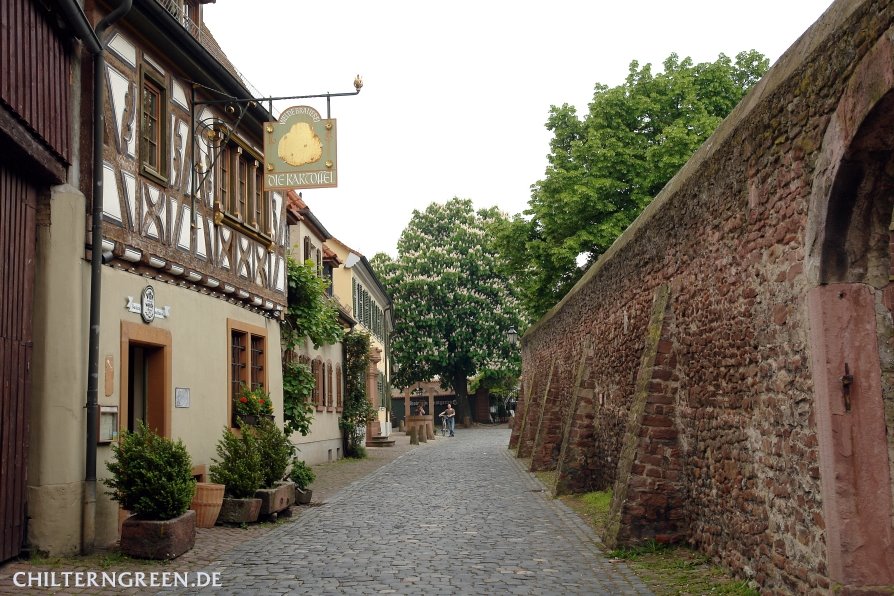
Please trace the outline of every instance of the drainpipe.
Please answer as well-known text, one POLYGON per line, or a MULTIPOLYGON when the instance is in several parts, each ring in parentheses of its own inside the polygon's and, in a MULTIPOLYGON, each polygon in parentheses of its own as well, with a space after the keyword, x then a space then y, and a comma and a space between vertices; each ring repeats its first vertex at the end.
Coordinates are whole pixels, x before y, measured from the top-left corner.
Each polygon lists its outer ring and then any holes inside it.
POLYGON ((77 0, 64 0, 60 4, 70 23, 93 56, 93 183, 92 194, 90 324, 88 355, 88 377, 86 411, 86 451, 85 484, 82 506, 82 554, 90 554, 95 550, 96 475, 98 418, 98 384, 101 288, 102 244, 104 101, 105 42, 101 39, 106 30, 131 10, 132 0, 124 0, 92 29, 77 0))
POLYGON ((384 336, 383 341, 385 360, 386 358, 385 373, 385 382, 387 417, 387 422, 392 423, 392 394, 390 384, 392 362, 390 350, 390 335, 387 323, 388 319, 388 313, 392 313, 393 305, 388 305, 383 312, 383 332, 384 336))

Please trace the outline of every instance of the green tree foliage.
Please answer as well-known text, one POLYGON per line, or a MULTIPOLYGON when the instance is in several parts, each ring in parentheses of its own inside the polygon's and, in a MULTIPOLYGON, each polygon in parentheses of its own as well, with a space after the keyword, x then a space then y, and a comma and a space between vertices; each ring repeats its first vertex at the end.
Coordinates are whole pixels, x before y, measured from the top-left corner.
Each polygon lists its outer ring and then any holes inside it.
POLYGON ((112 490, 109 494, 125 509, 146 519, 155 520, 166 520, 175 518, 186 512, 192 500, 195 488, 190 457, 184 445, 179 439, 175 442, 154 433, 141 421, 134 432, 123 432, 120 443, 112 444, 113 459, 105 465, 113 476, 102 481, 112 490))
POLYGON ((376 413, 367 397, 366 379, 371 341, 368 333, 360 331, 352 331, 344 335, 343 341, 345 360, 345 390, 342 413, 339 422, 344 438, 344 451, 346 457, 361 458, 365 456, 365 434, 360 430, 368 423, 375 419, 376 413))
POLYGON ((519 329, 520 319, 518 302, 495 257, 495 253, 486 229, 505 218, 494 208, 475 211, 470 200, 454 198, 445 204, 432 203, 423 211, 415 210, 398 243, 398 258, 390 263, 383 257, 373 259, 377 275, 384 279, 394 304, 395 326, 391 337, 392 358, 399 365, 392 381, 398 388, 439 377, 444 386, 452 388, 457 396, 457 409, 461 420, 470 415, 467 379, 485 369, 518 369, 518 351, 508 344, 507 333, 510 328, 519 329))
POLYGON ((721 53, 715 62, 694 64, 690 58, 681 59, 673 53, 663 62, 664 72, 653 74, 651 65, 632 61, 625 83, 613 88, 597 83, 588 114, 580 120, 573 105, 552 106, 546 126, 553 134, 545 177, 533 185, 528 209, 508 221, 498 222, 494 229, 497 248, 516 281, 524 307, 532 320, 540 317, 566 294, 587 268, 601 256, 707 138, 767 70, 769 61, 755 50, 738 54, 734 61, 721 53), (578 267, 578 255, 585 257, 586 263, 578 267))

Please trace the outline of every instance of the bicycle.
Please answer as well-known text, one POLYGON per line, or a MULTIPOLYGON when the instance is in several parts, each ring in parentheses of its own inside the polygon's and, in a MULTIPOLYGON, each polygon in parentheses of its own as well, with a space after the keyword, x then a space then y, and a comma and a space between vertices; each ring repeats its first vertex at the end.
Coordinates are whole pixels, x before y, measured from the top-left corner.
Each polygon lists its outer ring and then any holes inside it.
POLYGON ((441 417, 442 421, 442 427, 441 432, 442 436, 447 436, 449 432, 447 417, 442 415, 441 417))

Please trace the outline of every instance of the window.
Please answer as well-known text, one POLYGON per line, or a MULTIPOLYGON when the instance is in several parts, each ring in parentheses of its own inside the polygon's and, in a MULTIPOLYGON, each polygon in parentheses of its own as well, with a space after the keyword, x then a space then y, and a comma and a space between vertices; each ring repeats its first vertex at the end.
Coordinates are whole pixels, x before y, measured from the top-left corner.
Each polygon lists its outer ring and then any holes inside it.
POLYGON ((219 157, 219 164, 218 169, 219 177, 218 184, 220 203, 222 205, 228 206, 229 204, 231 193, 230 165, 232 161, 231 149, 228 147, 224 147, 219 157))
POLYGON ((140 160, 142 173, 154 178, 160 182, 165 183, 167 174, 167 94, 166 85, 162 76, 150 71, 147 67, 143 67, 141 74, 141 86, 142 92, 140 130, 140 160))
POLYGON ((324 278, 328 280, 328 285, 326 291, 327 296, 332 297, 333 295, 333 282, 334 278, 333 273, 333 268, 331 264, 327 262, 324 263, 323 274, 324 278))
POLYGON ((195 3, 189 0, 183 0, 181 4, 181 17, 184 27, 192 31, 197 27, 197 23, 199 22, 198 7, 195 3))
POLYGON ((229 353, 229 417, 231 426, 235 426, 234 410, 232 406, 233 402, 238 396, 243 385, 252 389, 267 387, 266 370, 266 347, 267 333, 265 329, 228 319, 227 324, 228 331, 229 353))
POLYGON ((340 364, 336 369, 336 408, 339 413, 343 410, 343 394, 342 371, 340 364))
POLYGON ((324 367, 322 361, 318 359, 312 360, 312 372, 315 379, 315 384, 313 394, 313 400, 316 407, 317 411, 322 411, 324 407, 324 367))
POLYGON ((327 383, 326 381, 327 393, 326 405, 328 411, 333 411, 334 402, 333 404, 334 397, 333 396, 334 392, 333 383, 333 367, 331 362, 328 362, 327 365, 327 383))
POLYGON ((225 222, 259 240, 269 241, 270 207, 269 193, 263 192, 262 170, 260 158, 240 143, 233 140, 222 148, 218 157, 216 170, 218 194, 216 209, 220 211, 225 222))
MULTIPOLYGON (((308 356, 304 355, 298 355, 298 362, 303 365, 309 368, 314 376, 316 376, 314 370, 314 364, 310 360, 308 356)), ((310 403, 314 403, 316 398, 315 399, 316 391, 316 386, 307 399, 310 403)))

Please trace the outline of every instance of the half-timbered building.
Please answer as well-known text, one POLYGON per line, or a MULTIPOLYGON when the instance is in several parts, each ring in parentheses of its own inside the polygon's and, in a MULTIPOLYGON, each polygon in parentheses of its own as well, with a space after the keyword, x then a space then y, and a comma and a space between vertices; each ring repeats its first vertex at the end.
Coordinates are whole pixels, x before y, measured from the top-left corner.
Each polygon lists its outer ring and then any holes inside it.
MULTIPOLYGON (((225 57, 203 24, 200 0, 134 0, 128 12, 102 35, 104 62, 97 73, 89 52, 80 52, 67 75, 48 83, 53 94, 34 121, 64 134, 39 136, 36 143, 60 177, 38 173, 36 185, 4 155, 0 172, 3 183, 1 214, 24 211, 18 237, 26 274, 29 257, 34 263, 34 299, 28 297, 31 282, 23 278, 15 290, 4 290, 0 313, 11 303, 34 305, 32 397, 28 421, 18 423, 16 433, 31 426, 26 488, 15 493, 13 509, 28 506, 28 541, 34 550, 63 555, 116 541, 120 511, 101 485, 117 434, 144 421, 162 435, 182 440, 189 451, 197 478, 205 475, 224 427, 233 424, 232 398, 242 385, 263 386, 273 397, 277 421, 282 421, 280 319, 286 303, 286 252, 288 244, 284 194, 262 189, 262 124, 273 119, 261 103, 239 100, 257 96, 225 57), (97 428, 88 430, 84 388, 96 382, 97 428), (101 146, 94 152, 94 85, 101 86, 101 146), (99 484, 93 495, 89 480, 90 457, 94 457, 99 484), (96 246, 102 252, 98 280, 90 272, 96 246), (95 154, 101 155, 100 184, 94 185, 95 154), (99 333, 95 345, 88 340, 92 328, 99 333), (102 206, 98 219, 91 217, 92 208, 102 206), (98 351, 96 367, 87 352, 98 351)), ((82 15, 92 27, 119 4, 87 0, 82 15)), ((13 0, 17 10, 36 13, 44 2, 13 0)), ((71 54, 64 47, 54 52, 62 69, 71 54)), ((23 57, 13 57, 16 69, 28 70, 23 57)), ((19 342, 27 355, 31 340, 23 335, 19 342)), ((18 371, 27 370, 27 362, 16 355, 18 371)), ((62 21, 70 20, 70 11, 62 11, 62 21)), ((51 6, 78 4, 59 0, 51 6)), ((10 88, 28 81, 12 81, 10 88)))

